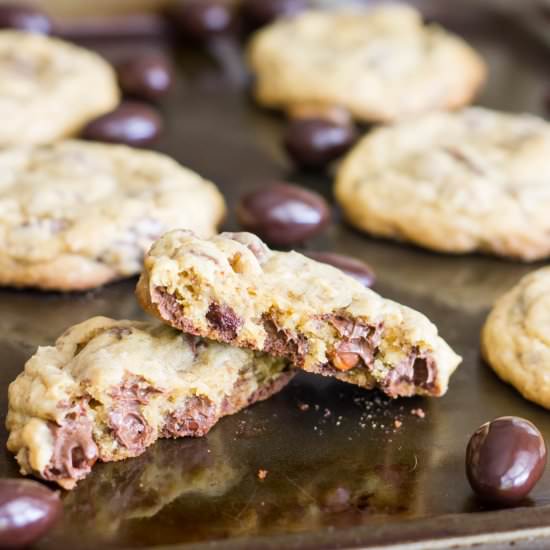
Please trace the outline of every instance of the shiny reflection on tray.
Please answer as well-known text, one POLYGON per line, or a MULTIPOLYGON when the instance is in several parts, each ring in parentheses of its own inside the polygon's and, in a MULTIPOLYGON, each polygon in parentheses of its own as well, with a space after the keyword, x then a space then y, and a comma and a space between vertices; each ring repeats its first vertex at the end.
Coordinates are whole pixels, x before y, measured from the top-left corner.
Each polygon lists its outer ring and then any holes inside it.
POLYGON ((55 547, 56 535, 64 540, 105 542, 109 544, 139 546, 207 541, 226 538, 315 531, 321 528, 341 528, 414 517, 419 509, 419 484, 429 465, 422 449, 429 448, 431 425, 410 414, 410 408, 420 404, 429 412, 429 405, 421 400, 391 400, 373 392, 367 392, 339 383, 320 381, 314 376, 304 376, 270 401, 223 420, 205 439, 161 440, 140 457, 116 463, 98 465, 89 477, 77 485, 75 490, 64 495, 65 519, 51 538, 51 548, 55 547), (417 447, 403 447, 400 434, 415 431, 423 443, 417 447))
POLYGON ((93 532, 94 538, 113 540, 122 537, 132 522, 153 518, 180 498, 211 498, 220 497, 239 481, 243 471, 229 460, 219 437, 214 435, 203 439, 188 439, 176 441, 161 441, 151 447, 140 457, 120 462, 99 465, 89 477, 78 485, 75 490, 64 495, 65 529, 78 530, 73 534, 75 538, 84 531, 93 532))

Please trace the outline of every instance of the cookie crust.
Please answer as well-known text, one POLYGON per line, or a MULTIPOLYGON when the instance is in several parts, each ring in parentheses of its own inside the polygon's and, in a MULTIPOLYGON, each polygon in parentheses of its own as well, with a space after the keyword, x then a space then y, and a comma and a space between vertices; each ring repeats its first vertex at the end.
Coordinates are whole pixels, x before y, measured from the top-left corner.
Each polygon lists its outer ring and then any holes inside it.
POLYGON ((248 50, 249 62, 256 76, 255 95, 258 102, 267 107, 285 109, 291 113, 304 105, 324 110, 330 107, 343 108, 351 113, 357 119, 369 122, 386 122, 398 120, 436 109, 454 109, 470 103, 487 76, 484 61, 465 41, 435 25, 424 25, 420 14, 413 8, 402 4, 369 9, 309 11, 295 17, 280 20, 260 31, 253 37, 248 50))
POLYGON ((481 342, 483 357, 501 379, 511 385, 525 398, 550 410, 550 268, 546 267, 533 272, 522 278, 517 285, 497 300, 487 319, 482 331, 481 342))
POLYGON ((184 226, 206 236, 214 234, 225 213, 225 204, 222 196, 214 185, 164 155, 123 146, 70 140, 49 145, 11 148, 0 152, 0 285, 69 291, 89 289, 140 272, 143 256, 154 240, 167 230, 184 226))
POLYGON ((95 53, 55 38, 12 30, 1 30, 0 35, 0 118, 0 147, 7 147, 16 145, 49 143, 75 134, 90 120, 114 109, 119 102, 119 92, 115 72, 108 62, 95 53))
POLYGON ((547 212, 550 207, 550 124, 534 116, 507 114, 481 108, 468 108, 456 113, 433 113, 414 120, 374 130, 366 135, 344 159, 337 173, 334 190, 336 198, 350 224, 374 235, 412 242, 424 247, 445 253, 465 253, 478 251, 526 261, 536 260, 550 255, 550 219, 547 212))

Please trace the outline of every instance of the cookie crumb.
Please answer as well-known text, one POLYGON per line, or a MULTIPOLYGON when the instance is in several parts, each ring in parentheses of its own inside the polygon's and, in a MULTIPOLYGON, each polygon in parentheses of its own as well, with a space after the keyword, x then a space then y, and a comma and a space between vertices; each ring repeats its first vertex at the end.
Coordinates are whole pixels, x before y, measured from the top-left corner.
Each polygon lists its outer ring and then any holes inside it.
POLYGON ((421 408, 411 409, 411 414, 416 416, 420 418, 425 418, 426 415, 424 410, 421 408))
POLYGON ((306 403, 299 403, 298 406, 299 410, 302 411, 308 411, 310 407, 310 405, 306 403))
POLYGON ((268 474, 268 470, 263 469, 259 469, 257 473, 257 476, 259 480, 265 480, 268 474))
POLYGON ((397 430, 398 429, 402 426, 402 421, 401 421, 397 419, 395 419, 394 422, 394 426, 397 430))

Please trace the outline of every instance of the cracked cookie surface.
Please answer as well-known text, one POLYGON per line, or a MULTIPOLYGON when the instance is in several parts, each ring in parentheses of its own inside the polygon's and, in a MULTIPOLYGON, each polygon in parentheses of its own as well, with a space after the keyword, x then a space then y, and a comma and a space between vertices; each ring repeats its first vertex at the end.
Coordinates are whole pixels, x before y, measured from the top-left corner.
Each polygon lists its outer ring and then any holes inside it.
POLYGON ((140 273, 143 256, 153 241, 166 231, 179 227, 185 227, 205 236, 213 235, 225 212, 224 199, 214 185, 164 155, 121 146, 70 140, 51 145, 23 146, 0 151, 0 285, 62 290, 81 290, 95 287, 113 280, 140 273))
POLYGON ((546 267, 533 272, 522 278, 518 284, 497 300, 482 330, 482 352, 485 359, 500 378, 513 386, 527 399, 550 409, 550 268, 546 267))
POLYGON ((115 73, 109 63, 95 53, 55 38, 12 30, 1 30, 0 35, 0 140, 0 148, 23 144, 49 143, 75 134, 90 120, 115 108, 119 101, 119 93, 115 73))
POLYGON ((57 340, 55 347, 41 347, 27 363, 24 370, 9 387, 8 397, 9 405, 6 425, 9 432, 8 449, 15 454, 24 475, 32 474, 70 489, 90 472, 96 461, 114 461, 141 455, 156 439, 205 435, 221 417, 232 414, 253 403, 267 398, 284 387, 294 374, 284 360, 188 336, 161 324, 114 320, 97 316, 69 329, 57 340))
POLYGON ((439 336, 437 329, 423 314, 385 299, 335 268, 315 261, 295 252, 273 252, 257 237, 249 233, 225 233, 207 240, 198 238, 188 231, 175 230, 165 235, 155 243, 145 258, 145 268, 137 287, 137 297, 145 309, 162 320, 185 332, 287 358, 304 370, 330 376, 368 388, 378 387, 390 396, 427 395, 440 396, 447 390, 449 378, 461 360, 439 336))
POLYGON ((309 11, 295 17, 280 20, 260 31, 252 38, 248 53, 249 62, 256 75, 255 94, 258 101, 265 106, 285 109, 291 112, 305 107, 309 110, 316 106, 321 112, 327 108, 343 108, 359 120, 385 122, 397 120, 431 110, 457 108, 470 103, 485 79, 485 64, 478 54, 462 39, 433 24, 424 25, 421 15, 411 7, 403 5, 393 5, 364 10, 360 9, 325 11, 309 11))
POLYGON ((412 121, 374 130, 361 140, 342 162, 335 182, 335 195, 350 223, 374 235, 409 241, 433 250, 450 253, 482 252, 529 261, 550 256, 550 124, 534 116, 507 114, 480 108, 469 108, 457 113, 433 113, 412 121))

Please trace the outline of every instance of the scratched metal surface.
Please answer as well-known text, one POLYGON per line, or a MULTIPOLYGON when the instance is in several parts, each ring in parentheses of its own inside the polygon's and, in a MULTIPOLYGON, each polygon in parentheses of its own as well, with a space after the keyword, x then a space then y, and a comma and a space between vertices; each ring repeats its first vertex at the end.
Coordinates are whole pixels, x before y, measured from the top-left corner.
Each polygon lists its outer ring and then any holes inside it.
MULTIPOLYGON (((323 235, 309 243, 310 248, 347 253, 368 261, 377 271, 379 293, 424 311, 438 326, 442 334, 465 359, 452 381, 448 395, 441 400, 405 399, 389 402, 379 395, 303 373, 279 395, 240 414, 224 420, 204 439, 160 442, 139 458, 95 467, 93 473, 72 492, 64 494, 65 518, 37 548, 149 547, 167 545, 200 547, 207 543, 224 548, 334 548, 418 542, 420 549, 439 544, 483 542, 491 549, 514 539, 517 546, 534 547, 525 536, 546 536, 550 520, 550 470, 523 507, 505 511, 485 511, 473 499, 463 473, 463 455, 468 436, 480 423, 500 415, 519 415, 536 422, 550 442, 550 414, 522 399, 480 360, 478 345, 480 328, 492 300, 534 267, 480 256, 446 257, 405 245, 368 238, 343 225, 335 207, 335 221, 323 235), (345 488, 351 495, 348 505, 329 506, 331 496, 337 488, 345 488), (411 410, 420 407, 427 413, 424 419, 411 415, 411 410), (257 469, 269 470, 265 481, 257 479, 257 469), (395 418, 403 423, 395 430, 395 418)), ((203 53, 171 48, 179 68, 176 90, 161 106, 166 115, 167 133, 158 148, 218 183, 232 208, 241 193, 274 179, 291 179, 330 197, 330 177, 294 173, 278 146, 284 120, 253 105, 247 94, 248 79, 242 66, 239 45, 221 42, 203 53)), ((134 279, 86 294, 66 295, 0 289, 0 408, 3 424, 6 408, 6 388, 38 345, 50 344, 69 325, 98 314, 121 318, 144 318, 133 297, 134 279)), ((446 21, 478 46, 490 64, 492 77, 479 103, 503 109, 541 113, 544 90, 545 52, 504 22, 475 17, 471 25, 463 13, 459 21, 446 21)), ((99 49, 112 59, 136 48, 168 48, 167 43, 104 43, 99 49)), ((16 463, 6 450, 0 457, 0 476, 17 476, 16 463)), ((226 227, 237 227, 231 215, 226 227)), ((8 435, 1 427, 0 441, 8 435)))

